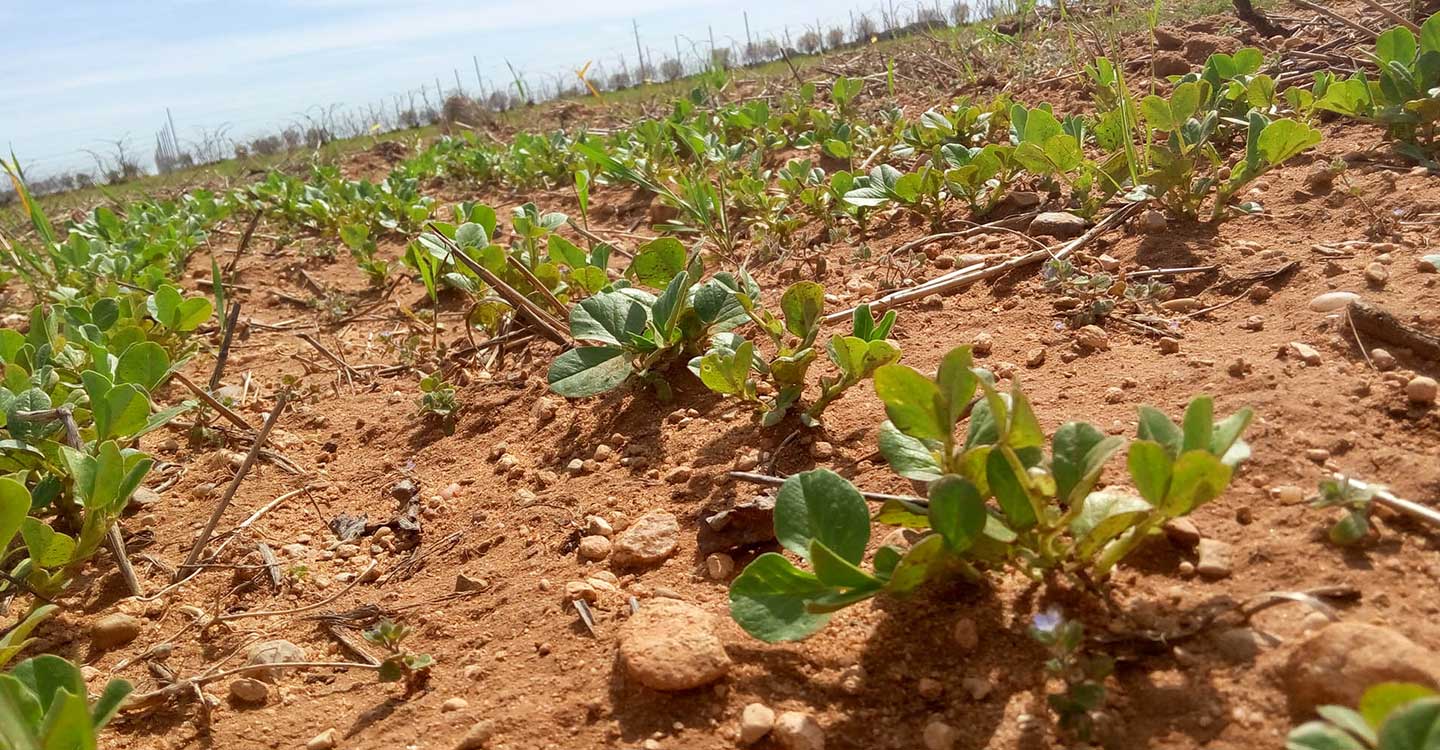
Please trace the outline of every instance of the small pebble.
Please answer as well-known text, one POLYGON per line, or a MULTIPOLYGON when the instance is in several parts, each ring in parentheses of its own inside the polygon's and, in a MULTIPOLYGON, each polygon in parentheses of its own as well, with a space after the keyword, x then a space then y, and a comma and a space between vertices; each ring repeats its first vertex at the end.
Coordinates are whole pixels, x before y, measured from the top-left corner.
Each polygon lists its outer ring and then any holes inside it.
POLYGON ((779 715, 772 730, 773 735, 778 745, 785 750, 825 750, 825 737, 824 730, 812 715, 795 711, 788 711, 779 715))
POLYGON ((952 750, 957 742, 959 733, 954 727, 942 721, 934 720, 927 724, 923 731, 922 739, 926 750, 952 750))
POLYGON ((757 742, 772 730, 776 717, 775 712, 766 705, 759 703, 751 703, 746 705, 742 711, 739 735, 739 742, 743 745, 750 745, 757 742))
POLYGON ((1360 295, 1353 292, 1343 291, 1335 291, 1322 294, 1312 299, 1309 305, 1309 309, 1314 312, 1332 312, 1345 307, 1353 301, 1360 299, 1360 295))
POLYGON ((735 568, 735 561, 731 556, 725 553, 713 553, 706 557, 705 564, 707 575, 714 580, 728 580, 735 568))
POLYGON ((1405 388, 1407 398, 1413 403, 1420 405, 1433 405, 1437 399, 1437 381, 1427 376, 1417 376, 1409 381, 1405 388))
POLYGON ((604 536, 594 535, 583 537, 579 542, 577 551, 581 559, 595 561, 602 560, 609 556, 612 547, 610 539, 604 536))
POLYGON ((336 747, 338 734, 336 729, 330 728, 310 739, 306 744, 307 750, 331 750, 336 747))

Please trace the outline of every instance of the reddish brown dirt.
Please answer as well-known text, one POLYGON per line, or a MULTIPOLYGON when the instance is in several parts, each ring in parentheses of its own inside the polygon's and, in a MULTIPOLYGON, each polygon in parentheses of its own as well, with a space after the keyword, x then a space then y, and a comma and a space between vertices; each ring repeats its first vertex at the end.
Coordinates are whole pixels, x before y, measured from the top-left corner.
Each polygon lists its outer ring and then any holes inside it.
MULTIPOLYGON (((233 349, 225 381, 248 388, 241 414, 258 425, 287 380, 299 390, 270 442, 312 475, 295 476, 264 462, 246 478, 219 529, 229 529, 280 494, 308 486, 236 539, 228 563, 242 563, 257 541, 308 546, 307 576, 276 593, 263 584, 239 590, 231 570, 213 570, 151 602, 130 601, 103 556, 79 604, 42 627, 43 646, 149 691, 161 684, 138 656, 162 642, 175 645, 162 667, 178 677, 241 664, 244 645, 286 637, 320 661, 352 660, 308 615, 375 606, 416 629, 410 645, 438 661, 428 689, 407 698, 369 672, 314 669, 284 677, 265 708, 232 704, 224 680, 205 687, 216 700, 206 711, 193 700, 121 715, 105 744, 114 748, 295 748, 329 727, 339 730, 341 748, 451 748, 477 719, 497 722, 492 746, 518 749, 607 747, 730 748, 746 702, 814 713, 833 748, 918 747, 925 723, 939 717, 961 730, 957 747, 1062 748, 1049 726, 1041 652, 1024 634, 1030 616, 1043 607, 1042 590, 1014 577, 990 589, 931 587, 909 601, 879 600, 845 610, 820 634, 801 644, 769 646, 748 638, 727 617, 726 583, 708 579, 694 539, 698 517, 758 491, 724 475, 750 449, 774 450, 794 425, 761 430, 744 411, 685 380, 669 405, 638 389, 571 403, 547 393, 543 371, 557 349, 540 343, 507 355, 491 375, 463 367, 462 412, 453 436, 416 417, 417 374, 346 383, 294 334, 307 331, 354 365, 402 361, 385 336, 428 338, 429 330, 400 312, 427 306, 419 284, 402 280, 386 304, 343 324, 273 296, 314 297, 300 270, 360 311, 380 299, 335 241, 309 237, 279 250, 257 241, 238 266, 248 332, 233 349), (716 688, 668 696, 633 684, 615 664, 616 634, 629 605, 656 595, 681 597, 723 617, 723 639, 735 667, 716 688), (600 599, 594 637, 560 599, 564 584, 610 567, 578 562, 572 544, 586 514, 635 517, 659 507, 681 518, 681 552, 656 569, 616 570, 623 593, 600 599), (335 595, 365 562, 318 559, 333 545, 325 520, 344 512, 383 522, 397 510, 387 490, 402 477, 415 480, 427 498, 454 481, 462 490, 424 520, 418 566, 408 553, 374 555, 382 580, 360 584, 314 612, 233 620, 202 630, 188 626, 195 616, 305 607, 335 595), (111 653, 92 652, 86 635, 92 618, 116 609, 143 617, 141 638, 111 653), (604 444, 647 461, 642 468, 607 460, 595 473, 570 477, 563 468, 604 444), (961 617, 976 622, 980 646, 962 654, 951 633, 961 617), (489 457, 501 442, 520 460, 524 473, 504 478, 489 457), (961 680, 987 676, 995 690, 974 702, 961 680), (458 573, 488 581, 482 592, 453 594, 458 573), (659 478, 679 464, 694 469, 685 485, 659 478), (934 699, 917 694, 923 677, 943 685, 934 699), (552 420, 536 416, 542 399, 556 406, 552 420), (440 704, 456 696, 469 706, 445 713, 440 704)), ((1223 414, 1248 405, 1260 416, 1248 435, 1255 453, 1226 495, 1192 516, 1200 531, 1235 546, 1235 575, 1217 582, 1181 575, 1188 554, 1157 541, 1116 575, 1117 604, 1141 626, 1175 627, 1184 613, 1206 603, 1337 584, 1356 586, 1364 597, 1343 609, 1344 618, 1393 626, 1421 644, 1440 647, 1440 546, 1433 531, 1382 513, 1377 540, 1345 552, 1322 539, 1332 514, 1274 500, 1267 489, 1292 484, 1308 491, 1331 469, 1386 483, 1399 495, 1430 503, 1440 496, 1440 414, 1407 405, 1396 377, 1440 374, 1440 365, 1400 354, 1400 376, 1372 372, 1347 325, 1306 309, 1313 296, 1334 289, 1355 290, 1423 328, 1440 329, 1440 276, 1420 274, 1415 261, 1431 247, 1440 186, 1433 178, 1380 169, 1350 171, 1357 191, 1380 215, 1417 206, 1432 214, 1402 227, 1386 289, 1367 289, 1361 271, 1380 251, 1361 245, 1329 275, 1313 243, 1366 239, 1371 214, 1340 185, 1326 197, 1302 191, 1309 166, 1376 143, 1378 132, 1363 126, 1330 127, 1315 155, 1266 178, 1259 194, 1269 213, 1216 226, 1172 222, 1164 235, 1113 233, 1091 252, 1117 257, 1125 270, 1217 264, 1219 273, 1180 276, 1176 295, 1232 304, 1184 323, 1180 353, 1167 355, 1144 333, 1111 322, 1109 350, 1065 361, 1074 334, 1060 328, 1037 269, 903 309, 896 332, 907 364, 930 371, 944 352, 987 331, 996 345, 983 364, 1021 376, 1047 430, 1076 418, 1133 436, 1136 405, 1150 403, 1176 414, 1193 394, 1211 393, 1223 414), (1266 284, 1274 295, 1257 304, 1236 279, 1289 262, 1299 269, 1266 284), (1317 367, 1280 354, 1294 340, 1321 351, 1317 367), (1041 367, 1022 364, 1036 347, 1049 353, 1041 367), (1251 315, 1265 318, 1262 331, 1239 327, 1251 315), (1251 369, 1241 377, 1226 371, 1238 359, 1251 369)), ((1274 675, 1307 610, 1297 605, 1269 610, 1255 624, 1278 639, 1252 663, 1228 663, 1205 636, 1124 661, 1110 684, 1110 731, 1121 747, 1278 748, 1293 721, 1274 675)), ((229 448, 200 444, 177 429, 142 441, 180 474, 161 504, 126 519, 126 532, 151 531, 154 543, 134 553, 147 591, 159 591, 170 579, 152 560, 177 565, 215 501, 195 488, 230 481, 229 448)), ((823 433, 790 443, 775 461, 777 473, 826 465, 874 491, 911 491, 873 456, 883 409, 864 386, 830 408, 823 433), (817 462, 807 442, 832 443, 835 456, 817 462)), ((875 257, 926 229, 898 220, 877 223, 870 260, 856 260, 855 244, 825 246, 827 287, 841 293, 852 278, 886 276, 875 257)), ((518 196, 445 185, 443 198, 486 200, 502 212, 530 199, 548 209, 575 210, 564 191, 518 196)), ((463 346, 458 300, 442 306, 443 339, 463 346)), ((632 206, 630 191, 604 190, 596 201, 606 207, 632 206)), ((1073 609, 1103 630, 1108 620, 1094 603, 1073 609)), ((636 214, 601 221, 601 233, 628 230, 636 214)), ((981 244, 940 243, 944 255, 980 251, 981 244)), ((202 356, 188 369, 202 380, 214 360, 202 356)), ((779 288, 773 266, 762 273, 768 288, 779 288)), ((1020 251, 1019 240, 1005 240, 996 252, 1020 251)))

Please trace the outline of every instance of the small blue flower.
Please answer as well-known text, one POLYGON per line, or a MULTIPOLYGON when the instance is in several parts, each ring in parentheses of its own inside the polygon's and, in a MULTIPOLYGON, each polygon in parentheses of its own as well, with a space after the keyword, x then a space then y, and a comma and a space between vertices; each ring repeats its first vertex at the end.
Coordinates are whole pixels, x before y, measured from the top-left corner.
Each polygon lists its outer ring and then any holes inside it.
POLYGON ((1033 621, 1033 626, 1036 631, 1047 634, 1053 634, 1064 621, 1063 615, 1057 607, 1052 606, 1044 612, 1034 616, 1033 621))

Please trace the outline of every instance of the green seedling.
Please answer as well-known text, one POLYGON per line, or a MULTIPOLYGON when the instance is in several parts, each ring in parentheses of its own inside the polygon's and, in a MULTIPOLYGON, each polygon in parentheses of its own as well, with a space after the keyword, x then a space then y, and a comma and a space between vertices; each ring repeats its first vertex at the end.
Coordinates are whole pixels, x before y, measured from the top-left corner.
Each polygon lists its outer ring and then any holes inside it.
POLYGON ((1114 671, 1114 660, 1107 655, 1087 655, 1083 625, 1077 621, 1066 619, 1056 607, 1034 616, 1028 634, 1049 652, 1050 657, 1045 664, 1045 672, 1052 678, 1060 680, 1065 686, 1063 692, 1047 694, 1047 703, 1057 716, 1060 730, 1083 743, 1090 742, 1094 733, 1095 713, 1104 707, 1106 696, 1105 681, 1114 671))
POLYGON ((874 374, 875 388, 890 418, 880 429, 880 452, 900 476, 929 484, 925 501, 889 499, 874 518, 884 524, 931 531, 908 550, 887 546, 876 552, 870 573, 860 567, 870 532, 870 516, 863 498, 846 480, 823 470, 795 475, 780 489, 775 512, 776 535, 782 547, 814 565, 814 573, 800 569, 779 553, 763 554, 736 579, 731 589, 732 615, 747 632, 766 641, 802 639, 825 625, 829 613, 882 592, 905 594, 931 578, 957 575, 978 581, 989 571, 1014 569, 1040 582, 1052 573, 1068 574, 1085 586, 1106 579, 1117 564, 1170 520, 1186 515, 1220 495, 1250 450, 1240 437, 1253 415, 1247 408, 1217 423, 1209 397, 1194 398, 1179 426, 1153 407, 1140 408, 1139 438, 1129 444, 1127 465, 1134 492, 1117 487, 1096 490, 1108 462, 1126 446, 1126 440, 1083 422, 1066 423, 1054 432, 1047 455, 1045 433, 1018 382, 1007 394, 997 390, 988 371, 973 369, 968 346, 947 353, 934 379, 903 365, 882 366, 874 374), (962 421, 969 422, 963 435, 956 430, 962 421))
POLYGON ((571 398, 597 395, 618 387, 634 376, 655 387, 663 399, 672 391, 662 370, 675 358, 696 355, 713 334, 726 332, 746 321, 746 314, 730 290, 738 286, 734 277, 725 272, 703 282, 704 268, 699 256, 690 259, 683 244, 672 238, 659 238, 640 248, 625 275, 639 285, 664 290, 658 295, 628 285, 584 299, 570 309, 569 334, 581 342, 594 342, 565 352, 553 362, 546 376, 552 391, 571 398))
POLYGON ((42 750, 97 747, 99 733, 114 716, 132 690, 130 682, 118 679, 109 681, 94 702, 89 701, 84 679, 79 668, 62 657, 46 654, 22 662, 0 677, 0 745, 17 750, 42 750))
MULTIPOLYGON (((797 282, 781 294, 781 318, 760 306, 760 288, 746 272, 740 272, 740 287, 731 291, 749 319, 768 337, 775 353, 767 358, 759 352, 754 344, 737 333, 721 333, 712 337, 709 352, 690 361, 689 368, 710 390, 755 404, 763 426, 777 425, 802 397, 809 367, 817 360, 816 342, 824 306, 824 288, 816 282, 797 282), (762 397, 760 385, 765 382, 768 395, 762 397)), ((899 347, 887 338, 897 317, 893 310, 877 322, 866 305, 855 311, 851 335, 833 335, 825 349, 831 362, 841 372, 837 378, 821 378, 821 394, 801 415, 802 424, 816 425, 826 407, 854 385, 871 376, 876 369, 899 360, 899 347)))
POLYGON ((1312 90, 1296 92, 1290 100, 1297 111, 1308 107, 1385 125, 1390 136, 1398 141, 1398 150, 1421 164, 1433 166, 1440 146, 1436 128, 1440 124, 1440 12, 1425 20, 1418 35, 1402 25, 1390 29, 1378 36, 1372 58, 1379 67, 1378 80, 1372 81, 1365 71, 1359 71, 1349 78, 1340 79, 1327 71, 1317 72, 1312 90))
POLYGON ((1339 508, 1345 512, 1344 516, 1328 530, 1328 539, 1339 546, 1351 546, 1359 544, 1370 534, 1371 528, 1369 518, 1373 508, 1375 496, 1385 488, 1380 486, 1352 484, 1348 478, 1326 480, 1320 483, 1318 496, 1310 503, 1313 508, 1339 508))
POLYGON ((410 697, 426 687, 430 678, 430 671, 436 661, 428 654, 412 653, 403 644, 413 631, 407 626, 385 619, 363 633, 366 640, 386 650, 388 654, 379 667, 379 679, 383 682, 404 682, 405 697, 410 697))
POLYGON ((1440 696, 1432 689, 1418 684, 1387 682, 1371 686, 1362 696, 1356 709, 1331 704, 1316 709, 1322 719, 1305 723, 1291 731, 1286 740, 1286 750, 1431 750, 1440 744, 1440 696))
POLYGON ((419 400, 420 414, 424 416, 433 418, 440 422, 446 434, 453 434, 456 416, 459 409, 456 397, 456 389, 443 379, 442 373, 436 372, 422 378, 420 384, 422 394, 419 400))

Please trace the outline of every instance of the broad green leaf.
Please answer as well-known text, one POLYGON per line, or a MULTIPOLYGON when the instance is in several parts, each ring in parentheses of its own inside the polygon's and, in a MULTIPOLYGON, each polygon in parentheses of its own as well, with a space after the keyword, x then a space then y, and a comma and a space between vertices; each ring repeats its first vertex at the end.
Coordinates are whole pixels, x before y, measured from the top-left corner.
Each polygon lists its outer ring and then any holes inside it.
POLYGON ((952 550, 958 553, 967 550, 982 533, 988 516, 984 499, 972 483, 957 475, 946 475, 931 483, 928 490, 929 516, 932 528, 942 535, 952 550))
POLYGON ((1141 102, 1141 111, 1145 118, 1146 122, 1152 129, 1164 132, 1173 132, 1179 129, 1179 124, 1172 115, 1170 105, 1161 96, 1151 94, 1145 97, 1141 102))
POLYGON ((884 503, 874 519, 877 523, 913 529, 927 530, 931 528, 928 513, 928 507, 910 501, 899 499, 889 499, 884 503))
POLYGON ((781 298, 781 307, 787 331, 798 338, 806 339, 818 323, 824 309, 824 287, 814 281, 803 281, 793 284, 785 290, 781 298))
POLYGON ((32 503, 31 494, 24 484, 10 477, 0 477, 0 549, 8 549, 11 541, 19 530, 22 522, 28 516, 32 503))
POLYGON ((820 581, 826 585, 849 589, 878 589, 881 582, 863 571, 853 562, 843 559, 819 540, 812 539, 810 545, 809 558, 820 581))
POLYGON ((603 269, 588 265, 571 270, 571 281, 587 293, 593 295, 601 291, 609 282, 609 277, 603 269))
POLYGON ((570 333, 575 339, 585 341, 596 341, 616 346, 620 346, 629 341, 631 335, 643 332, 649 319, 647 309, 631 296, 619 291, 598 294, 581 301, 570 309, 570 333))
POLYGON ((770 643, 801 640, 818 631, 828 622, 829 615, 812 613, 807 610, 806 602, 833 590, 812 574, 799 569, 781 554, 771 552, 763 554, 755 560, 733 581, 729 591, 730 609, 733 619, 751 636, 770 643))
POLYGON ((482 250, 491 245, 492 231, 486 229, 483 225, 472 222, 467 222, 462 224, 455 229, 454 240, 457 245, 466 250, 482 250))
POLYGON ((1271 123, 1259 134, 1258 151, 1268 165, 1273 166, 1278 165, 1319 143, 1323 137, 1320 131, 1309 126, 1293 120, 1283 119, 1271 123))
POLYGON ((112 679, 106 685, 101 694, 91 708, 91 719, 92 727, 97 731, 103 728, 113 718, 133 689, 131 683, 122 679, 112 679))
POLYGON ((938 571, 945 561, 946 545, 944 538, 937 533, 926 537, 913 545, 895 567, 885 589, 896 594, 903 594, 913 591, 928 579, 934 571, 938 571))
POLYGON ((33 563, 40 568, 53 568, 69 563, 76 545, 75 540, 63 534, 56 532, 41 520, 27 516, 22 522, 20 532, 25 541, 33 563))
POLYGON ((677 239, 670 237, 661 237, 645 244, 637 251, 626 274, 637 282, 655 289, 664 289, 674 277, 685 270, 687 258, 685 246, 677 239))
POLYGON ((1164 501, 1155 505, 1168 517, 1183 516, 1220 495, 1228 484, 1232 470, 1207 450, 1185 452, 1175 461, 1171 482, 1164 501))
POLYGON ((703 383, 713 391, 727 395, 736 395, 744 392, 754 354, 754 346, 750 341, 742 341, 738 348, 729 352, 713 350, 699 359, 698 376, 703 383))
POLYGON ((1324 719, 1339 728, 1364 741, 1367 746, 1373 746, 1377 741, 1375 731, 1358 712, 1347 707, 1331 705, 1317 707, 1316 712, 1324 719))
POLYGON ((1396 26, 1380 34, 1376 41, 1376 55, 1382 68, 1389 66, 1391 62, 1397 62, 1408 67, 1415 61, 1417 53, 1417 43, 1414 34, 1407 28, 1403 26, 1396 26))
POLYGON ((1057 487, 1056 498, 1068 507, 1083 499, 1093 488, 1110 457, 1124 445, 1125 440, 1118 436, 1108 436, 1092 424, 1080 422, 1069 422, 1057 429, 1052 440, 1052 471, 1057 487))
POLYGON ((1131 443, 1127 463, 1132 480, 1140 494, 1152 504, 1158 507, 1162 505, 1169 490, 1173 469, 1172 461, 1165 448, 1158 443, 1148 440, 1141 440, 1131 443))
POLYGON ((1286 741, 1286 750, 1368 750, 1359 740, 1340 729, 1322 721, 1312 721, 1304 724, 1291 731, 1286 741))
MULTIPOLYGON (((84 680, 80 670, 68 660, 52 654, 43 654, 18 663, 10 674, 21 682, 39 699, 42 712, 48 713, 63 692, 84 696, 86 692, 84 680)), ((89 725, 88 715, 83 724, 89 725)))
POLYGON ((1440 11, 1429 17, 1422 26, 1419 41, 1419 50, 1422 55, 1429 53, 1440 53, 1440 11))
POLYGON ((562 236, 557 234, 551 234, 547 240, 547 254, 552 262, 568 266, 573 269, 587 268, 587 261, 584 251, 562 236))
POLYGON ((921 441, 903 433, 887 420, 880 428, 878 438, 879 450, 896 473, 904 478, 928 482, 939 478, 943 472, 932 451, 921 441))
POLYGON ((1011 527, 1021 531, 1028 529, 1037 523, 1034 507, 1031 501, 1023 479, 1017 475, 1012 464, 1006 455, 1006 450, 1002 447, 989 452, 986 465, 986 476, 989 487, 1011 527))
POLYGON ((1213 399, 1208 396, 1200 396, 1193 399, 1188 406, 1184 415, 1182 425, 1182 451, 1209 450, 1214 430, 1213 421, 1213 399))
POLYGON ((1045 437, 1042 429, 1028 399, 1017 381, 1013 381, 1010 404, 1010 422, 1006 442, 1011 447, 1016 449, 1033 448, 1043 445, 1045 437))
POLYGON ((15 416, 20 412, 44 411, 52 408, 51 398, 44 390, 32 388, 21 392, 10 403, 7 411, 6 426, 12 437, 19 440, 28 442, 48 434, 58 428, 58 422, 22 421, 15 416))
POLYGON ((95 733, 93 729, 85 692, 83 685, 77 694, 64 689, 57 691, 51 709, 47 712, 41 733, 45 739, 44 750, 93 750, 97 747, 95 733))
POLYGON ((177 311, 183 299, 178 289, 171 285, 167 284, 161 286, 148 298, 147 305, 148 312, 163 325, 171 328, 175 328, 174 322, 178 319, 177 311))
POLYGON ((950 350, 941 361, 936 377, 936 383, 945 408, 945 431, 948 435, 975 394, 979 381, 972 368, 973 364, 971 347, 967 345, 950 350))
POLYGON ((1215 425, 1209 447, 1210 452, 1219 456, 1225 456, 1239 440, 1240 436, 1253 420, 1254 412, 1249 407, 1245 407, 1215 425))
POLYGON ((120 357, 115 370, 116 380, 121 383, 131 383, 152 392, 164 379, 169 372, 170 366, 169 356, 164 348, 157 343, 148 341, 130 345, 120 357))
MULTIPOLYGON (((47 604, 35 608, 25 616, 22 620, 11 627, 0 640, 0 668, 4 667, 12 659, 35 640, 28 637, 38 625, 59 609, 59 605, 47 604)), ((4 733, 0 731, 0 737, 5 737, 4 733)))
POLYGON ((901 351, 888 341, 883 339, 868 341, 856 337, 835 335, 831 337, 827 349, 831 359, 847 378, 857 381, 873 374, 878 368, 896 362, 900 357, 901 351))
POLYGON ((916 438, 943 441, 950 432, 945 416, 938 411, 943 403, 939 389, 935 383, 912 368, 903 365, 893 364, 879 368, 875 373, 874 379, 876 394, 884 404, 890 421, 902 432, 916 438))
POLYGON ((1140 439, 1154 441, 1164 447, 1168 455, 1173 459, 1179 455, 1183 442, 1183 432, 1169 417, 1159 410, 1149 406, 1140 406, 1139 415, 1138 435, 1140 439))
POLYGON ((874 556, 873 564, 877 578, 887 583, 903 556, 904 551, 898 547, 890 545, 886 545, 878 548, 874 556))
POLYGON ((1070 533, 1080 542, 1076 553, 1083 558, 1087 558, 1099 551, 1104 545, 1128 529, 1153 510, 1151 505, 1140 498, 1125 492, 1108 489, 1091 493, 1084 498, 1080 512, 1070 524, 1070 533))
POLYGON ((1393 711, 1378 732, 1379 746, 1382 750, 1435 750, 1440 747, 1440 698, 1431 697, 1416 700, 1393 711))
POLYGON ((596 395, 619 387, 634 371, 625 350, 618 347, 579 347, 561 354, 551 365, 547 374, 547 380, 552 390, 571 399, 596 395))
POLYGON ((786 480, 777 494, 774 516, 776 539, 787 549, 799 556, 808 559, 811 539, 817 539, 844 560, 857 564, 861 561, 870 535, 869 512, 864 498, 848 481, 829 470, 817 469, 796 474, 786 480))
POLYGON ((7 362, 13 362, 21 349, 26 344, 25 337, 15 329, 5 328, 0 330, 0 361, 7 362))
POLYGON ((1371 729, 1378 730, 1395 710, 1415 700, 1435 696, 1437 692, 1427 687, 1413 683, 1385 682, 1370 686, 1362 696, 1357 709, 1365 722, 1371 729))
POLYGON ((97 439, 104 440, 115 437, 129 437, 143 428, 149 416, 151 405, 145 391, 138 386, 127 383, 111 387, 104 395, 101 403, 92 403, 97 439))

